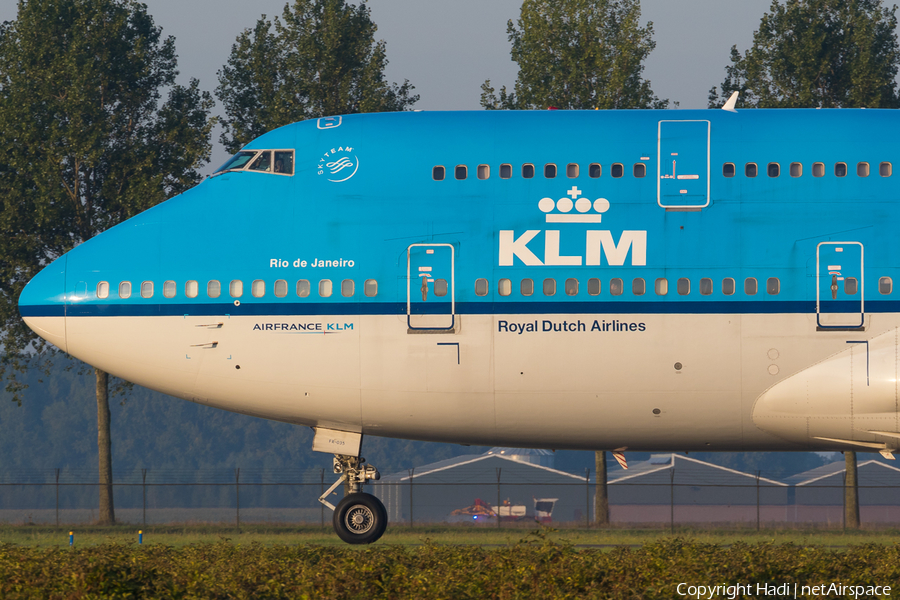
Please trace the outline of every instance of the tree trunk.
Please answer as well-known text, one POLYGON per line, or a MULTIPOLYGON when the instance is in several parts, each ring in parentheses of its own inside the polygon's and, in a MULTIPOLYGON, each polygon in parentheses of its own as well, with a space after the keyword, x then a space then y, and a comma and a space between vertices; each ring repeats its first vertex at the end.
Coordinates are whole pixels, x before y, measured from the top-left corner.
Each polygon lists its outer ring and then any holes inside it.
POLYGON ((98 420, 99 504, 99 514, 98 523, 106 525, 115 523, 112 480, 111 436, 108 382, 109 378, 108 373, 95 368, 96 378, 96 392, 98 420))
POLYGON ((609 506, 608 499, 607 478, 606 451, 595 451, 595 469, 596 473, 595 490, 595 516, 594 523, 599 526, 607 526, 609 523, 609 506))
POLYGON ((857 466, 856 451, 845 451, 845 471, 846 475, 845 480, 844 498, 845 520, 845 527, 849 529, 859 529, 860 523, 857 466))

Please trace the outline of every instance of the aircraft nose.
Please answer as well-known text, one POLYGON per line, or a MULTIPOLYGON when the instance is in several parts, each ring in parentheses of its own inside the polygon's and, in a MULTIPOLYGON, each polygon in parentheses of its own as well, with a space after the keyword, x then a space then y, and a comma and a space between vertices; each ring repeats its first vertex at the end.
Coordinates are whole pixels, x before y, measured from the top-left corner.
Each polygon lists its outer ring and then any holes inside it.
POLYGON ((67 258, 63 256, 52 263, 41 271, 26 285, 19 298, 19 311, 25 323, 38 335, 63 351, 67 353, 65 314, 66 304, 65 283, 67 258))

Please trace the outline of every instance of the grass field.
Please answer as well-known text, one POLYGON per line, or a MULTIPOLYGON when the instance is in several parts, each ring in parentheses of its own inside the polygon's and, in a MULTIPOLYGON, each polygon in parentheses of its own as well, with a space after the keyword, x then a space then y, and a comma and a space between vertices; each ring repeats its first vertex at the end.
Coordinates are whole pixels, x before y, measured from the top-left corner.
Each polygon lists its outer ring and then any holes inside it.
MULTIPOLYGON (((874 544, 892 545, 900 541, 900 529, 865 529, 854 531, 818 529, 741 529, 711 528, 641 529, 612 528, 608 529, 563 529, 543 528, 533 524, 528 527, 507 525, 503 528, 441 525, 408 527, 390 526, 382 539, 373 546, 464 545, 491 547, 512 545, 525 541, 539 539, 580 548, 613 548, 619 546, 637 547, 674 537, 695 543, 729 546, 736 543, 757 544, 762 543, 820 547, 840 550, 852 545, 874 544)), ((324 529, 318 526, 290 526, 279 524, 243 526, 239 532, 234 526, 189 525, 151 526, 142 529, 144 545, 163 545, 177 548, 194 544, 213 544, 226 541, 234 545, 260 544, 264 546, 301 545, 344 546, 329 526, 324 529)), ((139 527, 129 526, 84 526, 61 528, 42 526, 0 526, 0 544, 35 547, 69 547, 69 531, 74 532, 76 546, 80 547, 107 544, 137 545, 139 527)))
POLYGON ((7 600, 147 598, 158 599, 383 599, 400 600, 572 598, 577 599, 774 598, 895 598, 900 577, 900 546, 888 532, 841 534, 837 532, 768 532, 768 539, 757 544, 740 541, 756 534, 719 531, 685 532, 679 537, 665 537, 663 532, 500 531, 424 528, 396 529, 379 544, 363 548, 316 543, 330 538, 322 531, 258 529, 237 534, 211 528, 159 531, 148 534, 165 542, 137 546, 127 532, 111 529, 78 532, 87 542, 72 549, 55 547, 57 532, 0 530, 0 536, 19 535, 25 543, 20 545, 0 541, 0 598, 7 600), (572 545, 603 542, 632 541, 638 546, 603 548, 572 545), (697 586, 718 586, 715 593, 697 586), (837 592, 828 591, 829 586, 841 586, 837 592), (215 544, 202 541, 219 537, 215 544), (716 543, 699 542, 699 536, 716 543))

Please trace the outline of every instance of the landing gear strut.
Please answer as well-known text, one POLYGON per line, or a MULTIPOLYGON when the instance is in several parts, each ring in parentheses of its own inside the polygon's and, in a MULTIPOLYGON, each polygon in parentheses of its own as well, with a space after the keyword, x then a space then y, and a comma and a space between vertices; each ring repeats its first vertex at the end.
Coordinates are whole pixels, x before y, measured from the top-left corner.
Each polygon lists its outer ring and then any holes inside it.
POLYGON ((333 526, 337 534, 344 542, 352 544, 368 544, 377 541, 383 534, 387 525, 387 514, 384 506, 377 497, 360 491, 367 480, 380 480, 380 474, 372 465, 365 465, 365 458, 345 455, 335 455, 333 466, 334 473, 340 474, 340 478, 319 498, 320 502, 334 511, 333 518, 333 526), (326 499, 341 484, 346 484, 349 488, 349 493, 335 506, 326 499))

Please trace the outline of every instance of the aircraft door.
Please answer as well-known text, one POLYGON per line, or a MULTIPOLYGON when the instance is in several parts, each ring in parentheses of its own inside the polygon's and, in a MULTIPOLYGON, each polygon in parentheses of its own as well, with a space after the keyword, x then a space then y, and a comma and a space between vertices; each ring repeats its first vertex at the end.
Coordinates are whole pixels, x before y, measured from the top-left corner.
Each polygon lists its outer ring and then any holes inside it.
POLYGON ((658 204, 665 208, 674 208, 689 209, 709 206, 709 178, 710 122, 705 121, 659 121, 658 126, 658 204))
POLYGON ((863 327, 864 319, 863 245, 857 242, 822 242, 817 245, 817 291, 816 295, 817 322, 819 330, 852 329, 863 327))
POLYGON ((408 326, 410 330, 453 331, 455 324, 455 288, 454 269, 455 249, 451 244, 435 243, 433 244, 413 244, 408 247, 407 256, 407 306, 408 326))

